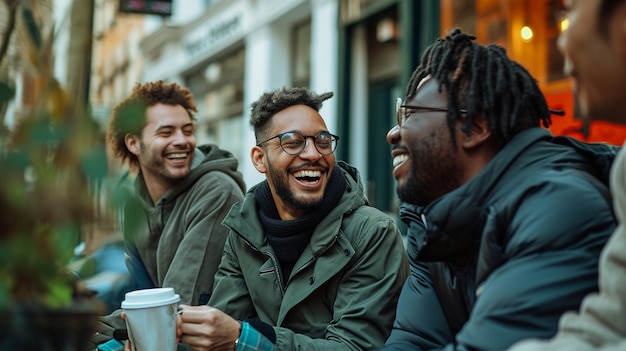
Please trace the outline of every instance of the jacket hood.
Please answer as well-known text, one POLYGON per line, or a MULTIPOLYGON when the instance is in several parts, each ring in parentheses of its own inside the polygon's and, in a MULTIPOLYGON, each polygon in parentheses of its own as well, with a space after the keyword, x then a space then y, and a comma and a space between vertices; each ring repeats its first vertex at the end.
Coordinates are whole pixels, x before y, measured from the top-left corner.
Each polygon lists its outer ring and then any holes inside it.
MULTIPOLYGON (((314 252, 321 247, 326 246, 330 240, 332 240, 338 231, 341 224, 340 218, 345 214, 353 211, 363 205, 368 203, 367 199, 364 193, 364 188, 357 169, 343 161, 337 161, 335 165, 334 171, 342 172, 346 181, 346 189, 338 204, 318 225, 311 239, 311 246, 314 252), (335 235, 318 235, 322 231, 326 232, 329 231, 335 235)), ((264 181, 250 188, 247 192, 243 201, 233 205, 223 223, 241 236, 251 245, 258 249, 267 244, 265 236, 263 232, 261 224, 258 218, 255 191, 262 183, 268 181, 264 181)))
POLYGON ((533 175, 532 171, 543 165, 548 165, 573 167, 592 174, 604 184, 608 186, 610 166, 620 148, 604 144, 589 144, 566 137, 553 137, 549 131, 542 128, 532 128, 520 133, 504 146, 481 172, 468 182, 455 190, 441 197, 425 207, 402 203, 400 211, 401 219, 408 225, 410 233, 408 240, 412 245, 408 255, 427 261, 451 260, 456 259, 463 261, 468 259, 467 254, 475 252, 467 248, 477 246, 480 237, 487 202, 494 192, 506 185, 515 187, 515 182, 524 181, 532 181, 533 175))
POLYGON ((245 191, 245 185, 242 174, 237 170, 238 166, 238 160, 228 151, 220 149, 217 145, 211 144, 204 144, 196 147, 189 174, 178 182, 174 187, 170 189, 153 205, 147 190, 143 177, 140 171, 135 181, 135 186, 141 198, 142 206, 148 208, 155 207, 162 203, 173 201, 180 193, 185 191, 191 186, 202 176, 210 171, 220 171, 230 176, 239 186, 244 193, 245 191))

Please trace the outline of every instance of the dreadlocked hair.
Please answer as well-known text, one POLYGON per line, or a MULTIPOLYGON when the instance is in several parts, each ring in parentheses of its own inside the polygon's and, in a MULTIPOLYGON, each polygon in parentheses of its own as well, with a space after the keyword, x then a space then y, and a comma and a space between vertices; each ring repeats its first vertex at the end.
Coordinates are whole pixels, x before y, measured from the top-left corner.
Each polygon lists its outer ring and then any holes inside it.
POLYGON ((297 105, 306 105, 319 112, 322 106, 323 102, 333 96, 333 92, 327 92, 319 95, 303 87, 293 87, 289 88, 284 88, 269 92, 264 93, 259 99, 251 104, 251 110, 250 125, 253 127, 257 141, 268 137, 265 135, 272 125, 269 122, 275 114, 289 107, 297 105))
POLYGON ((406 92, 407 100, 415 96, 417 86, 421 80, 428 76, 436 79, 439 83, 439 91, 445 88, 448 94, 448 112, 447 123, 452 135, 452 142, 456 144, 454 129, 457 121, 463 120, 462 131, 469 136, 475 116, 479 115, 487 120, 500 145, 506 144, 514 135, 523 130, 542 125, 547 128, 551 123, 551 112, 548 107, 546 101, 535 80, 524 67, 508 58, 504 48, 495 44, 484 46, 473 42, 477 37, 464 33, 458 28, 452 31, 443 39, 438 39, 426 49, 422 56, 420 65, 415 70, 408 84, 406 92), (459 110, 465 108, 467 112, 464 117, 459 110))

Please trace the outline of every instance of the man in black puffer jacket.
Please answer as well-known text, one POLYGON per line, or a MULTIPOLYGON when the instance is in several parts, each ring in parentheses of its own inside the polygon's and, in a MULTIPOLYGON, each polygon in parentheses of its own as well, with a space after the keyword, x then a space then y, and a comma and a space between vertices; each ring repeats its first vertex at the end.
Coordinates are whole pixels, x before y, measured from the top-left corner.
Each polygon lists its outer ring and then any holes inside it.
POLYGON ((588 144, 564 137, 553 137, 546 128, 551 122, 550 111, 536 82, 524 68, 507 57, 504 49, 496 45, 483 46, 472 42, 475 38, 457 29, 427 49, 406 90, 406 103, 398 103, 398 125, 389 131, 387 138, 393 146, 392 154, 398 194, 403 204, 400 215, 408 226, 408 251, 412 269, 399 300, 394 328, 383 350, 503 350, 519 340, 531 337, 548 338, 556 332, 560 315, 565 311, 577 309, 584 296, 597 288, 597 269, 600 252, 616 225, 607 188, 609 168, 619 148, 613 146, 588 144))

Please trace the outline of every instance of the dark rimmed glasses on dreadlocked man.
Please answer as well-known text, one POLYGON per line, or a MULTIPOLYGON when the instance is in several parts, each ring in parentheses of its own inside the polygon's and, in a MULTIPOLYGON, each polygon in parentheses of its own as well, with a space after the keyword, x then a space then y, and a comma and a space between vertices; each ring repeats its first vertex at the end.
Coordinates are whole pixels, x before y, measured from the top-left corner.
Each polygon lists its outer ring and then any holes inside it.
MULTIPOLYGON (((402 98, 396 98, 396 113, 397 123, 400 128, 403 125, 409 117, 420 112, 449 112, 449 109, 445 108, 433 107, 422 106, 403 104, 402 98)), ((459 112, 463 114, 467 114, 467 110, 463 109, 459 109, 459 112)))
POLYGON ((300 155, 307 145, 307 139, 311 138, 318 152, 323 155, 330 155, 335 151, 339 137, 328 132, 322 131, 314 135, 303 135, 302 133, 295 131, 290 131, 278 134, 257 144, 257 146, 261 146, 262 144, 274 139, 279 139, 280 145, 283 151, 290 155, 300 155))

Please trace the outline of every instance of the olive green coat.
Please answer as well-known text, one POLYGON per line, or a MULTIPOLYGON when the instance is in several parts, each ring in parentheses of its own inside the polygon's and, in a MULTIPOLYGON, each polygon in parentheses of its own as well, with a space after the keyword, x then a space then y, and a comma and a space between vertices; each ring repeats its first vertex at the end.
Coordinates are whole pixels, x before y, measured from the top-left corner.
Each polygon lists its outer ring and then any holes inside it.
POLYGON ((382 346, 390 332, 395 315, 395 308, 399 294, 408 272, 408 261, 400 232, 391 218, 379 210, 367 205, 357 170, 343 162, 338 162, 335 171, 343 172, 347 182, 347 188, 338 205, 317 226, 306 249, 296 263, 288 281, 283 281, 276 255, 266 239, 257 214, 254 187, 248 191, 243 202, 235 204, 222 223, 231 229, 225 248, 225 253, 215 278, 214 291, 209 303, 239 320, 256 317, 273 326, 276 334, 276 350, 371 350, 382 346))

